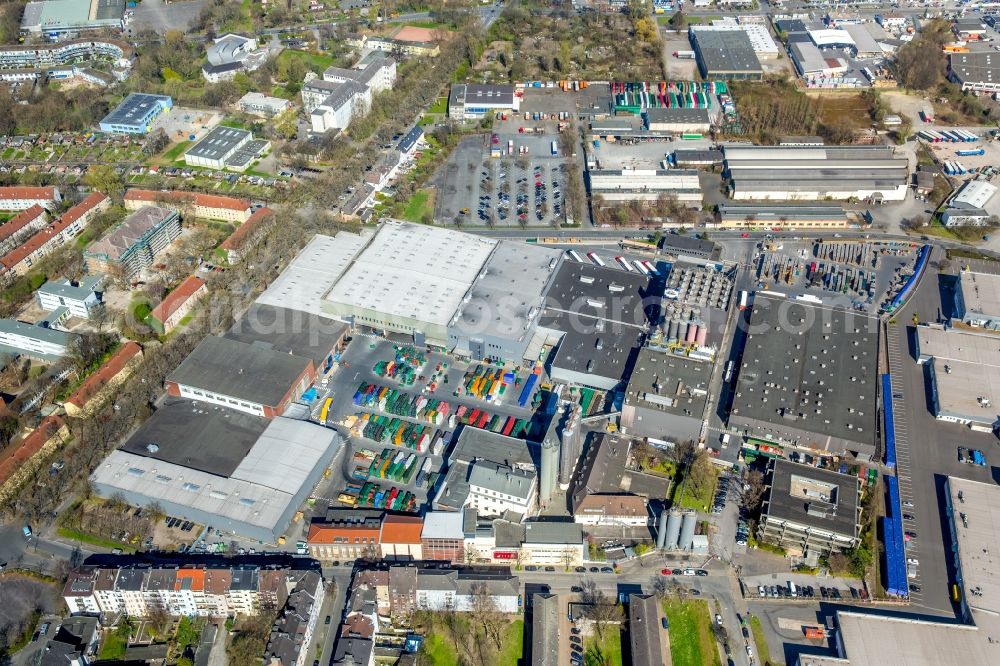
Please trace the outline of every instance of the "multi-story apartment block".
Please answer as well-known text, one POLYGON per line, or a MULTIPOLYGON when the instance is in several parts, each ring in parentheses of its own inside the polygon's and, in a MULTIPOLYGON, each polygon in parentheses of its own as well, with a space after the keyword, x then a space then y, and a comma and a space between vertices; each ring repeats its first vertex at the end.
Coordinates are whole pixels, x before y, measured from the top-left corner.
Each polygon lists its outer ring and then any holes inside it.
POLYGON ((251 215, 251 206, 248 200, 218 195, 177 191, 158 191, 133 188, 128 190, 124 198, 125 208, 129 211, 135 211, 147 205, 160 205, 178 208, 183 215, 190 213, 196 218, 220 220, 241 223, 247 221, 251 215))
POLYGON ((107 272, 114 267, 118 268, 126 279, 131 279, 153 263, 155 257, 169 246, 181 234, 180 219, 177 211, 151 206, 147 206, 135 212, 84 251, 84 255, 91 272, 107 272))
POLYGON ((280 566, 259 567, 255 565, 224 566, 176 565, 131 565, 119 567, 87 567, 71 575, 63 589, 63 597, 71 614, 124 614, 139 618, 148 616, 153 610, 162 610, 172 616, 220 617, 253 614, 260 606, 283 607, 291 593, 307 580, 312 594, 322 594, 322 580, 317 572, 280 566))
POLYGON ((26 210, 36 205, 49 209, 59 203, 62 199, 59 189, 51 186, 37 187, 19 186, 0 187, 0 211, 19 211, 26 210))

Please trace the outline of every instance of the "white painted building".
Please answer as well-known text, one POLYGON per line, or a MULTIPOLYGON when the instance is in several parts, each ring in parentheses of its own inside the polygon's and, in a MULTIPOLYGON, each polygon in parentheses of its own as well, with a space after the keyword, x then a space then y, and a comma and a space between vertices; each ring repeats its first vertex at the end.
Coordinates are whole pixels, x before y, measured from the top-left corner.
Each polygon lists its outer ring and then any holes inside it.
POLYGON ((47 312, 55 311, 60 308, 66 308, 71 316, 87 319, 90 313, 100 302, 97 295, 97 291, 104 282, 105 276, 99 274, 85 277, 74 283, 65 278, 43 284, 36 293, 36 298, 40 307, 47 312))
POLYGON ((501 464, 485 461, 477 461, 470 466, 469 479, 469 495, 466 505, 475 508, 482 515, 500 516, 509 511, 523 515, 528 513, 534 503, 537 485, 537 478, 534 472, 514 468, 501 464))

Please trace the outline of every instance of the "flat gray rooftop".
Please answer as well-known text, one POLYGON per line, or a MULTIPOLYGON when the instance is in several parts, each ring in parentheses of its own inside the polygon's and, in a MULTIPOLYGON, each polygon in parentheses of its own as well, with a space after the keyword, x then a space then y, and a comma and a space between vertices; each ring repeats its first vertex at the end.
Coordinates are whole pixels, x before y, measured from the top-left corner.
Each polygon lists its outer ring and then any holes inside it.
POLYGON ((767 502, 764 512, 771 517, 811 526, 816 529, 856 537, 858 532, 857 513, 859 500, 858 477, 779 459, 773 461, 770 481, 771 485, 766 497, 767 502), (814 492, 807 494, 802 489, 810 484, 804 484, 801 480, 807 480, 830 490, 824 491, 825 499, 814 492))
POLYGON ((312 364, 310 359, 256 345, 225 338, 210 336, 205 338, 167 378, 168 381, 267 406, 278 406, 308 367, 312 364))
POLYGON ((847 217, 845 210, 840 204, 793 205, 752 205, 723 203, 719 205, 719 214, 724 219, 746 220, 751 214, 756 221, 780 221, 783 217, 790 220, 813 219, 842 219, 846 221, 847 217))
POLYGON ((251 138, 252 134, 247 130, 219 125, 213 129, 202 139, 185 153, 185 157, 194 157, 211 160, 220 160, 231 153, 237 146, 251 138))
POLYGON ((864 442, 874 441, 876 421, 877 359, 878 327, 875 319, 864 313, 818 307, 806 303, 758 294, 753 306, 731 413, 733 417, 747 418, 844 440, 864 442))
POLYGON ((945 416, 959 416, 992 425, 997 421, 1000 413, 1000 337, 996 334, 928 326, 917 326, 916 330, 918 354, 920 358, 933 358, 937 405, 940 413, 945 416))
POLYGON ((959 284, 966 311, 995 316, 1000 316, 1000 275, 994 274, 963 270, 960 274, 959 284))
POLYGON ((706 405, 713 364, 666 352, 652 350, 646 346, 640 350, 632 371, 624 399, 625 404, 677 415, 700 418, 706 405))
POLYGON ((127 125, 133 125, 141 122, 151 110, 161 102, 170 99, 166 96, 137 93, 131 93, 113 110, 100 122, 104 124, 127 125))
POLYGON ((240 464, 268 426, 268 419, 212 405, 179 399, 170 399, 147 420, 126 442, 119 450, 140 456, 174 464, 222 477, 229 477, 240 464))
POLYGON ((318 368, 337 344, 344 338, 349 327, 344 322, 302 311, 265 304, 254 303, 226 334, 225 338, 272 349, 281 352, 312 359, 318 368))
POLYGON ((734 72, 749 73, 762 72, 762 66, 753 48, 750 38, 744 30, 737 28, 733 30, 691 30, 691 42, 708 72, 734 72))
POLYGON ((498 244, 470 288, 451 325, 460 331, 506 338, 520 339, 527 333, 530 326, 540 315, 543 298, 562 258, 561 251, 521 242, 502 240, 498 244))

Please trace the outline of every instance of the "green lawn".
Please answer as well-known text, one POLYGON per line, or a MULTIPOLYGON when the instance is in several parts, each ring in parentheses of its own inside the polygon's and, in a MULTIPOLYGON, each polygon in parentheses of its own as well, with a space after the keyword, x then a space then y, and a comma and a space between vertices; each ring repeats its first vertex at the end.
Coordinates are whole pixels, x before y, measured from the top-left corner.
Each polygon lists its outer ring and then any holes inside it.
POLYGON ((182 155, 192 143, 191 141, 181 141, 164 153, 164 158, 170 161, 174 161, 180 158, 182 155))
MULTIPOLYGON (((502 648, 493 662, 497 666, 517 666, 523 659, 524 623, 522 619, 516 619, 507 626, 502 648)), ((458 656, 449 640, 442 633, 431 633, 425 637, 422 649, 422 654, 427 657, 427 662, 433 666, 452 666, 459 662, 458 656)), ((620 657, 617 663, 621 663, 620 657)))
POLYGON ((678 483, 675 488, 673 501, 675 506, 702 511, 707 511, 711 506, 715 492, 717 477, 716 480, 703 489, 703 492, 697 494, 693 492, 690 484, 678 483))
POLYGON ((335 60, 333 56, 321 55, 295 50, 287 49, 282 51, 278 58, 279 62, 283 59, 299 59, 311 70, 321 74, 323 70, 331 66, 335 60))
POLYGON ((98 659, 103 660, 121 660, 125 654, 128 638, 129 630, 128 625, 122 619, 122 623, 115 631, 106 633, 103 643, 99 652, 98 659))
POLYGON ((110 549, 120 548, 123 552, 134 553, 136 549, 130 545, 95 536, 72 528, 60 527, 57 530, 58 535, 64 538, 79 541, 90 545, 110 549))
POLYGON ((585 645, 585 666, 614 666, 623 664, 621 636, 618 626, 611 625, 605 628, 603 640, 599 640, 596 633, 591 634, 585 645))
POLYGON ((686 600, 668 599, 662 603, 670 626, 669 635, 672 661, 677 666, 712 666, 721 663, 711 629, 711 619, 707 602, 703 600, 686 600))
POLYGON ((423 653, 427 656, 429 663, 433 666, 448 666, 458 662, 457 654, 449 643, 445 641, 444 637, 438 634, 431 634, 425 638, 422 648, 423 653))
POLYGON ((757 616, 750 614, 748 618, 753 637, 756 644, 758 661, 763 664, 770 663, 775 664, 770 659, 769 648, 761 624, 760 620, 757 616))
POLYGON ((428 113, 435 113, 442 114, 447 113, 447 97, 443 96, 437 98, 433 104, 428 108, 428 113))
POLYGON ((503 646, 497 657, 497 664, 500 666, 517 666, 520 662, 523 656, 524 632, 524 621, 519 619, 513 622, 508 626, 504 640, 503 646))
POLYGON ((433 216, 434 198, 430 189, 422 189, 415 192, 403 210, 403 216, 406 220, 417 223, 421 223, 426 215, 433 216))

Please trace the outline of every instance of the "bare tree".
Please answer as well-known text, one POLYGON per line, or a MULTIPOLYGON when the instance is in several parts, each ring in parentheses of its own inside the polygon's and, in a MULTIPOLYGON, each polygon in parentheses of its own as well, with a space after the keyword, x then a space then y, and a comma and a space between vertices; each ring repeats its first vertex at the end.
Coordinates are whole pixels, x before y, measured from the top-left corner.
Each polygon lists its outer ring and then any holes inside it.
POLYGON ((481 625, 486 637, 494 643, 498 651, 502 648, 503 637, 507 626, 507 620, 497 607, 495 600, 487 585, 481 583, 473 587, 472 616, 474 622, 481 625))
POLYGON ((756 511, 760 506, 767 488, 764 480, 764 476, 760 471, 754 470, 745 470, 741 480, 738 493, 738 497, 741 505, 746 511, 752 513, 756 511))

